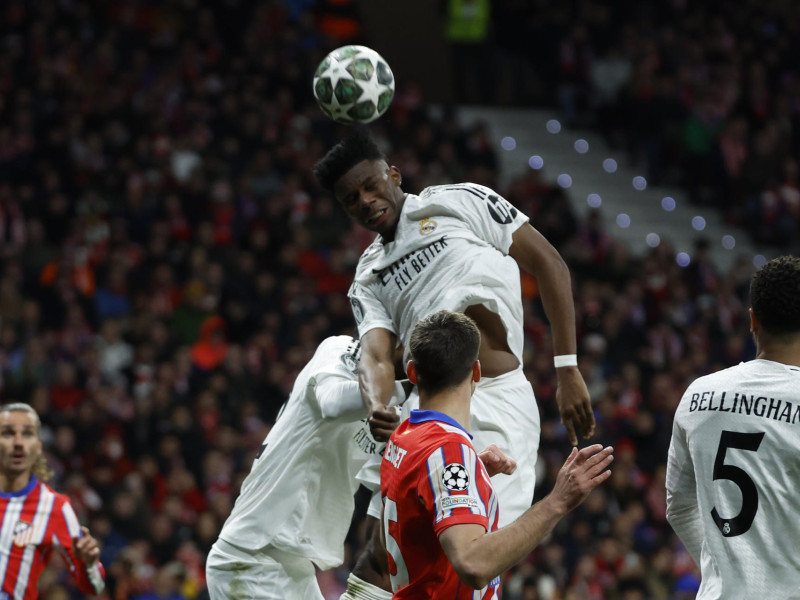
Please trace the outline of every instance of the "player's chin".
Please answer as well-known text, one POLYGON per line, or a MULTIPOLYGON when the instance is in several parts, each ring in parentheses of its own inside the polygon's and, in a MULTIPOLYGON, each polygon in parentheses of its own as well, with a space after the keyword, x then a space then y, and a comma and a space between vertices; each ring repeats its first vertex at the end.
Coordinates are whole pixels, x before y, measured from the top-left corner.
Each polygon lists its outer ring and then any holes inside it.
POLYGON ((377 233, 382 234, 393 231, 396 225, 396 221, 397 221, 395 213, 388 207, 376 220, 363 223, 366 228, 377 233))

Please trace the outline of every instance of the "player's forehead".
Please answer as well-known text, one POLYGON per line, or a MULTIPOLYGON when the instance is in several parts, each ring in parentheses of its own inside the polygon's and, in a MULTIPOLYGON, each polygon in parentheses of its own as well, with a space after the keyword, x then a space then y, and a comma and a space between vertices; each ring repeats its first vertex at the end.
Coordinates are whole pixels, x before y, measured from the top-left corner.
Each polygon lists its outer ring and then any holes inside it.
POLYGON ((365 159, 357 163, 341 176, 334 186, 334 193, 337 198, 341 198, 349 192, 358 188, 371 178, 380 177, 384 176, 388 167, 387 163, 382 160, 365 159))
POLYGON ((36 422, 32 415, 23 411, 2 411, 0 414, 0 428, 17 428, 22 429, 31 428, 36 429, 36 422))

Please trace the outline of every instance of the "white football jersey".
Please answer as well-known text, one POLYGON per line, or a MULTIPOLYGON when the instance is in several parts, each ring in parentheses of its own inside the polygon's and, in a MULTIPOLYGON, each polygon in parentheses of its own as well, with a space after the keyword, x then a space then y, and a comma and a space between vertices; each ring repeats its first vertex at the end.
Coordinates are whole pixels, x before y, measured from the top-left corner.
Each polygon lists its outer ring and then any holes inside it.
POLYGON ((509 347, 522 365, 523 336, 520 274, 517 262, 508 255, 513 233, 529 219, 488 187, 466 183, 425 188, 419 196, 408 194, 399 219, 394 240, 384 244, 381 235, 367 248, 359 260, 354 281, 348 294, 361 337, 373 328, 383 328, 395 333, 407 349, 411 332, 419 320, 439 310, 464 311, 468 306, 481 304, 499 315, 508 333, 509 347))
POLYGON ((800 536, 800 368, 766 360, 753 360, 698 379, 689 386, 682 398, 676 413, 668 459, 667 482, 667 517, 701 569, 702 581, 697 598, 703 600, 719 599, 732 600, 800 599, 800 554, 796 551, 800 536))
MULTIPOLYGON (((289 398, 268 435, 242 487, 231 514, 225 523, 219 537, 238 548, 253 551, 270 547, 310 559, 321 569, 333 568, 343 563, 343 544, 350 525, 354 506, 353 496, 358 486, 354 477, 368 457, 379 452, 385 445, 374 442, 365 421, 366 411, 362 403, 358 383, 359 343, 348 336, 335 336, 323 341, 310 361, 298 375, 289 398), (338 416, 331 416, 331 407, 323 405, 336 389, 338 416), (349 409, 342 412, 342 397, 349 409)), ((402 388, 398 382, 397 392, 402 394, 402 388)))

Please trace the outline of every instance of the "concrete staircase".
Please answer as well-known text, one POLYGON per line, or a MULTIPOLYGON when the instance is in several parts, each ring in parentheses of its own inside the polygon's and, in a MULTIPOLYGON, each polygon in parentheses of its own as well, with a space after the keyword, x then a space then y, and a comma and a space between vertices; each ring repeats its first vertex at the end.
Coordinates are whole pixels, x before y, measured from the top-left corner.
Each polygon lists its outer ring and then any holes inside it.
POLYGON ((691 259, 695 241, 702 237, 709 239, 711 255, 721 272, 726 272, 741 255, 756 266, 775 256, 775 251, 754 247, 746 231, 723 224, 718 213, 710 208, 691 205, 681 189, 647 186, 644 174, 633 169, 627 156, 609 151, 599 135, 587 131, 565 130, 555 112, 502 108, 466 107, 459 110, 459 119, 465 126, 480 120, 487 122, 499 152, 504 182, 541 163, 541 169, 547 181, 558 181, 564 188, 577 214, 583 216, 594 208, 598 208, 609 234, 626 243, 634 254, 641 254, 662 241, 668 241, 675 248, 677 262, 686 266, 691 259), (609 172, 603 165, 609 165, 608 158, 616 163, 616 170, 609 172))

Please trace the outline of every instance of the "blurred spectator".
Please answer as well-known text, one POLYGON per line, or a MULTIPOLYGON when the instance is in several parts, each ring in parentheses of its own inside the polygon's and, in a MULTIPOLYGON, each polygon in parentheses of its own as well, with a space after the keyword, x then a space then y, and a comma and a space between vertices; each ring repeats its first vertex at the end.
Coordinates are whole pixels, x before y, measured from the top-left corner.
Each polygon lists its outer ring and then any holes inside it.
POLYGON ((225 322, 221 317, 215 316, 211 316, 204 320, 201 326, 198 342, 193 343, 191 353, 194 366, 204 371, 209 371, 219 366, 223 361, 227 353, 228 346, 225 340, 225 322))
POLYGON ((186 583, 186 566, 177 560, 166 564, 160 568, 156 572, 151 590, 147 592, 133 596, 133 600, 189 600, 182 591, 186 583))

